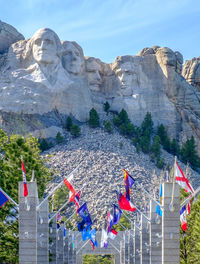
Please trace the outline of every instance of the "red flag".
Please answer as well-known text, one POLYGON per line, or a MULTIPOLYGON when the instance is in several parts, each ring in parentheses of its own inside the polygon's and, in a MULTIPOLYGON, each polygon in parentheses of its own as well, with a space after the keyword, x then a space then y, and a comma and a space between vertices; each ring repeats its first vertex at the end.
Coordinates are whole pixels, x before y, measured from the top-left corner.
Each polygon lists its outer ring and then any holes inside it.
POLYGON ((193 187, 192 186, 189 182, 187 178, 186 178, 178 164, 177 162, 176 164, 175 171, 175 175, 176 181, 181 187, 185 189, 185 192, 189 192, 193 193, 194 191, 193 187))
POLYGON ((24 193, 24 197, 26 197, 28 194, 28 190, 27 186, 26 175, 25 168, 23 163, 23 159, 21 158, 22 173, 23 177, 23 187, 24 191, 23 189, 24 193))
POLYGON ((70 192, 71 192, 69 200, 71 201, 69 202, 73 202, 75 198, 75 191, 73 187, 69 181, 66 179, 68 178, 64 179, 64 181, 65 185, 69 188, 70 192))
POLYGON ((75 196, 74 200, 73 200, 77 207, 76 212, 78 216, 79 202, 81 194, 81 190, 79 190, 77 194, 75 196))
POLYGON ((127 200, 125 196, 121 194, 121 195, 118 200, 120 208, 124 210, 130 211, 134 212, 136 209, 133 204, 129 201, 127 200))

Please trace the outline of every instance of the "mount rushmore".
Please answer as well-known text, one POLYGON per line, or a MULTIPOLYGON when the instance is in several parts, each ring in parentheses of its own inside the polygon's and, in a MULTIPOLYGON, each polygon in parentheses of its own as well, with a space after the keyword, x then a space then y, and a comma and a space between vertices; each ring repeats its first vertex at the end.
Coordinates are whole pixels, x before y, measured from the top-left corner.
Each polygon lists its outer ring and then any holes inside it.
POLYGON ((61 128, 68 115, 81 122, 88 121, 90 108, 94 108, 101 113, 104 103, 108 101, 112 111, 119 111, 123 108, 127 111, 130 118, 134 124, 140 125, 147 111, 151 113, 155 125, 164 124, 170 136, 176 138, 182 143, 193 134, 200 150, 200 58, 194 58, 183 65, 183 56, 177 51, 173 51, 166 47, 155 46, 142 49, 136 56, 130 55, 117 57, 113 63, 107 64, 94 57, 85 57, 82 49, 75 41, 61 41, 55 32, 47 28, 39 29, 31 38, 26 40, 17 30, 0 20, 0 127, 11 133, 13 132, 25 134, 30 132, 34 135, 40 137, 54 137, 61 128))

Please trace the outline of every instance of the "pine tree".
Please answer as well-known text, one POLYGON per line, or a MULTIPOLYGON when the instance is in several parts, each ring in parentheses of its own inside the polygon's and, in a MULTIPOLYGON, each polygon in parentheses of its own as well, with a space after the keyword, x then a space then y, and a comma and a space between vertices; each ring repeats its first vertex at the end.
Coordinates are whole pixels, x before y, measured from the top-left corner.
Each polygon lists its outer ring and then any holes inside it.
POLYGON ((105 104, 104 102, 104 110, 107 114, 107 116, 110 108, 109 102, 108 104, 107 100, 105 104))
POLYGON ((149 133, 149 136, 151 136, 153 132, 153 123, 151 115, 151 113, 147 112, 147 113, 142 123, 141 128, 142 134, 149 133))
POLYGON ((170 146, 170 153, 174 155, 179 156, 180 152, 180 148, 176 140, 177 139, 173 139, 170 146))
POLYGON ((195 143, 193 135, 192 137, 185 142, 182 146, 181 151, 181 158, 185 163, 189 162, 191 166, 195 169, 199 167, 200 167, 200 163, 196 148, 196 144, 195 143))
POLYGON ((71 135, 76 138, 77 137, 81 136, 80 135, 81 130, 79 126, 75 124, 73 124, 72 126, 71 124, 70 131, 71 135))
MULTIPOLYGON (((0 130, 0 185, 2 189, 16 201, 18 201, 18 182, 22 180, 22 175, 20 155, 24 155, 23 156, 24 163, 26 170, 27 181, 30 181, 33 169, 35 172, 35 176, 37 180, 39 197, 42 198, 46 184, 50 178, 50 173, 39 156, 40 152, 38 140, 31 136, 24 138, 18 135, 12 135, 9 139, 6 133, 2 130, 0 130)), ((16 213, 10 211, 13 205, 9 202, 3 206, 0 211, 0 263, 18 263, 18 221, 16 221, 12 224, 6 221, 7 216, 13 214, 13 219, 16 217, 16 213)))
POLYGON ((64 137, 62 136, 60 132, 58 132, 56 136, 56 142, 59 144, 63 142, 64 141, 64 137))
POLYGON ((112 125, 110 121, 108 121, 104 123, 104 128, 106 132, 111 133, 112 133, 113 129, 112 125))
POLYGON ((160 158, 161 150, 160 142, 161 142, 160 138, 157 134, 157 137, 156 135, 153 141, 153 143, 151 147, 151 152, 154 153, 155 157, 160 158))
POLYGON ((89 113, 89 120, 88 122, 90 127, 95 128, 100 126, 99 120, 99 116, 97 112, 94 108, 92 108, 89 113))
POLYGON ((130 121, 128 117, 128 115, 126 111, 127 110, 122 109, 118 115, 113 120, 114 125, 118 127, 122 125, 124 125, 130 123, 130 121))
POLYGON ((70 116, 68 116, 66 122, 65 127, 69 132, 70 130, 70 129, 73 123, 72 124, 72 120, 70 116))

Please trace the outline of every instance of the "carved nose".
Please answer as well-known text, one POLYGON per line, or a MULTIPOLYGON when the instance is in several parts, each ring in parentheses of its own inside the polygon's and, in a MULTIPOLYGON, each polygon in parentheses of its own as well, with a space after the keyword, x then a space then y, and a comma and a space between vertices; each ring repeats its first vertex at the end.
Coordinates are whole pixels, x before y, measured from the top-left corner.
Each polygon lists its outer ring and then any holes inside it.
POLYGON ((97 71, 95 74, 96 80, 100 81, 101 79, 99 72, 97 71))

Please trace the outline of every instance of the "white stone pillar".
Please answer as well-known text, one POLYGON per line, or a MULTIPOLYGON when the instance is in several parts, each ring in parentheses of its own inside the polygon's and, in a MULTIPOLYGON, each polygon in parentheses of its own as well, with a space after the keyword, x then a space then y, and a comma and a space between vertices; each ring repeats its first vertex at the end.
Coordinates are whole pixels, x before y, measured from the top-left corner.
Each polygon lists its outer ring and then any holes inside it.
POLYGON ((134 222, 134 263, 136 264, 140 264, 140 231, 136 226, 136 222, 134 222))
POLYGON ((150 264, 160 264, 162 261, 162 217, 160 216, 155 212, 157 204, 152 200, 150 202, 150 221, 151 219, 150 226, 150 264))
POLYGON ((59 264, 63 264, 63 226, 61 226, 60 229, 57 230, 57 237, 56 242, 57 240, 57 245, 56 250, 57 248, 56 257, 56 263, 59 264))
POLYGON ((143 216, 145 215, 141 215, 141 225, 140 242, 140 250, 141 254, 140 263, 143 264, 149 264, 149 224, 148 220, 143 216))
POLYGON ((27 198, 23 196, 23 182, 19 182, 19 263, 22 264, 37 264, 37 213, 36 209, 38 202, 37 182, 27 182, 28 194, 27 198))
POLYGON ((38 212, 37 210, 38 218, 37 230, 38 236, 37 247, 37 259, 38 263, 48 264, 49 262, 49 225, 48 221, 49 213, 49 203, 47 199, 39 208, 38 212))
POLYGON ((180 237, 179 233, 180 225, 180 197, 179 199, 180 193, 179 186, 176 182, 175 184, 174 193, 174 211, 170 211, 170 205, 172 198, 172 189, 173 183, 164 183, 163 186, 163 206, 164 206, 162 214, 162 264, 179 264, 180 262, 180 237))
POLYGON ((56 245, 57 247, 56 239, 57 225, 56 221, 56 217, 54 217, 51 221, 49 225, 49 232, 50 242, 49 246, 50 252, 50 258, 51 262, 50 263, 52 264, 56 264, 56 245))

